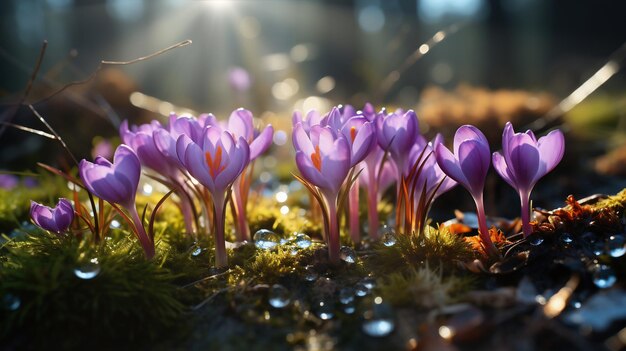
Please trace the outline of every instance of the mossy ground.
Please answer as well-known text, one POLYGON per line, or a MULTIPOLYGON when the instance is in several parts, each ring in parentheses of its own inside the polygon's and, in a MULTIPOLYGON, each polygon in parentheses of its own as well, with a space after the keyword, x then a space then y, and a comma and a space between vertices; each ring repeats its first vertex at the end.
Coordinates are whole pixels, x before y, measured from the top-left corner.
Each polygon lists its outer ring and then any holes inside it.
MULTIPOLYGON (((257 249, 251 242, 229 251, 229 268, 224 271, 213 271, 213 241, 207 237, 196 238, 184 232, 181 216, 169 200, 160 211, 156 225, 157 255, 153 261, 146 261, 137 242, 124 227, 112 230, 102 244, 94 245, 90 238, 60 238, 27 225, 20 229, 18 224, 27 221, 27 211, 14 212, 13 226, 4 230, 3 243, 0 249, 0 298, 17 297, 22 304, 16 310, 0 309, 0 343, 15 348, 40 348, 53 343, 64 348, 90 348, 103 349, 122 346, 143 349, 163 349, 276 350, 303 347, 315 343, 365 349, 378 349, 383 346, 404 347, 395 340, 364 337, 360 330, 362 312, 372 306, 372 296, 379 296, 397 309, 416 315, 458 301, 477 284, 479 277, 457 268, 457 263, 474 259, 475 253, 460 236, 428 227, 422 237, 400 236, 394 246, 388 247, 379 243, 355 247, 358 257, 355 263, 329 264, 325 247, 320 240, 320 224, 302 215, 294 195, 288 213, 282 215, 279 204, 267 199, 260 199, 248 208, 252 233, 261 228, 271 229, 285 239, 295 232, 304 232, 315 239, 311 247, 303 249, 290 242, 268 251, 257 249), (365 277, 377 282, 369 295, 355 300, 355 313, 346 313, 338 298, 342 289, 356 287, 365 277), (268 305, 268 294, 273 284, 281 284, 289 291, 291 303, 281 310, 268 305), (94 279, 80 280, 73 271, 97 256, 101 271, 94 279), (336 316, 331 320, 323 320, 317 315, 321 302, 333 305, 336 316), (313 281, 305 279, 312 273, 320 277, 313 281)), ((40 188, 37 199, 53 202, 62 190, 52 181, 40 188)), ((11 203, 20 204, 18 199, 31 195, 13 191, 0 200, 4 212, 11 203)), ((160 195, 139 198, 140 207, 146 202, 155 203, 160 195)), ((611 204, 624 204, 623 200, 611 198, 611 204)))

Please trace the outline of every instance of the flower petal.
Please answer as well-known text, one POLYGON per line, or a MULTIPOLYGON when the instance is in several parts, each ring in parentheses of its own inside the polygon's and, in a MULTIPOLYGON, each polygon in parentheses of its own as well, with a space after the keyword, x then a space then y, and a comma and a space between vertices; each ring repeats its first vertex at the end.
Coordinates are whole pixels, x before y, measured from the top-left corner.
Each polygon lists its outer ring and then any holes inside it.
POLYGON ((505 159, 500 152, 494 152, 492 155, 492 162, 495 169, 498 174, 512 187, 517 190, 517 186, 514 175, 510 173, 505 159))
POLYGON ((271 145, 274 132, 272 125, 267 125, 264 129, 250 144, 250 161, 254 160, 267 150, 271 145))
POLYGON ((479 129, 474 126, 470 125, 464 125, 459 127, 456 132, 454 138, 453 146, 455 155, 459 155, 459 151, 460 145, 463 141, 468 140, 476 140, 488 147, 488 141, 484 135, 479 129))
POLYGON ((540 170, 537 175, 538 177, 542 177, 556 167, 563 157, 565 144, 563 133, 559 130, 555 130, 543 137, 539 138, 538 143, 538 148, 541 160, 540 170))
POLYGON ((454 180, 461 184, 468 189, 469 183, 465 176, 461 170, 459 162, 446 146, 440 144, 435 147, 435 154, 436 160, 438 165, 444 173, 454 180))
POLYGON ((462 142, 459 146, 459 152, 458 157, 461 169, 468 182, 472 195, 482 193, 485 180, 491 160, 491 156, 488 147, 485 150, 485 145, 480 140, 470 139, 462 142))

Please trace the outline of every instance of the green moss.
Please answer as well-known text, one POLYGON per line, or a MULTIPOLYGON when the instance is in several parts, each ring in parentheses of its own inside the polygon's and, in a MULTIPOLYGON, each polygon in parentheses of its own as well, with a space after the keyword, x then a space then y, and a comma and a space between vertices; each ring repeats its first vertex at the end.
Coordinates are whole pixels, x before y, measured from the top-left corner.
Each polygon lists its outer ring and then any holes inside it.
POLYGON ((398 235, 397 242, 394 246, 388 247, 378 244, 376 248, 376 253, 370 257, 369 263, 372 269, 384 273, 391 273, 407 267, 418 267, 427 262, 434 267, 442 264, 445 266, 452 267, 456 261, 467 261, 473 258, 475 254, 469 244, 461 237, 446 230, 438 230, 427 225, 423 236, 398 235))
POLYGON ((624 209, 626 206, 626 189, 623 190, 616 194, 617 195, 610 196, 606 199, 600 201, 592 206, 597 209, 606 208, 619 210, 620 209, 624 209))
POLYGON ((411 267, 402 271, 389 274, 384 276, 377 281, 377 290, 384 300, 390 302, 392 305, 405 307, 414 306, 421 308, 436 308, 454 302, 461 293, 468 290, 472 284, 472 280, 466 277, 462 278, 454 275, 444 276, 441 270, 435 270, 430 268, 427 263, 419 267, 411 267))
MULTIPOLYGON (((179 290, 173 281, 182 275, 145 259, 138 245, 124 234, 109 239, 96 250, 83 241, 73 238, 60 239, 52 235, 37 231, 18 239, 13 239, 3 245, 0 266, 0 296, 13 295, 21 300, 21 308, 1 316, 1 338, 8 340, 25 338, 26 343, 34 347, 42 347, 52 342, 62 348, 73 348, 94 345, 102 347, 113 343, 118 344, 140 345, 160 337, 165 329, 172 333, 167 337, 174 337, 184 329, 185 322, 182 318, 185 308, 178 298, 179 290), (101 272, 94 278, 87 280, 79 279, 73 270, 89 264, 92 258, 97 258, 101 272)), ((170 248, 161 246, 155 261, 159 262, 170 248)))

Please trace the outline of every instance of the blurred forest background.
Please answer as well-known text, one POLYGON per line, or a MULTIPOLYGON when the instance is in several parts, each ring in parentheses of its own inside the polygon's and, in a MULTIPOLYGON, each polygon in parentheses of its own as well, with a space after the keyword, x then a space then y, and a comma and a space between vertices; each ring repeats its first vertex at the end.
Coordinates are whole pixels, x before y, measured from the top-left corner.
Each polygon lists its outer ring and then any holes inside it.
MULTIPOLYGON (((494 150, 499 148, 499 139, 504 122, 511 119, 518 130, 533 125, 540 132, 559 125, 569 134, 566 161, 542 188, 543 206, 557 206, 569 192, 581 197, 596 192, 615 193, 626 185, 626 73, 623 69, 626 48, 625 2, 603 0, 569 1, 515 0, 204 0, 5 0, 0 5, 0 121, 45 129, 25 105, 16 109, 37 60, 43 40, 49 41, 38 77, 25 103, 31 103, 61 134, 78 157, 88 157, 100 137, 115 138, 120 120, 140 123, 156 117, 164 122, 171 111, 182 113, 212 112, 221 119, 242 105, 264 121, 277 125, 275 153, 263 165, 273 170, 277 159, 291 160, 290 151, 291 114, 294 109, 327 111, 332 105, 349 103, 359 108, 368 100, 377 107, 416 109, 426 134, 440 132, 449 137, 460 124, 475 123, 490 137, 494 150), (102 60, 125 61, 144 56, 189 38, 194 43, 132 65, 104 66, 93 79, 46 99, 66 84, 89 78, 102 60), (605 82, 595 91, 579 91, 569 111, 559 110, 559 103, 604 66, 608 67, 591 82, 605 82), (550 123, 530 124, 550 114, 550 123)), ((59 143, 9 127, 0 136, 0 170, 17 171, 34 169, 37 161, 69 165, 59 143)), ((490 196, 514 199, 514 193, 505 186, 490 196)))

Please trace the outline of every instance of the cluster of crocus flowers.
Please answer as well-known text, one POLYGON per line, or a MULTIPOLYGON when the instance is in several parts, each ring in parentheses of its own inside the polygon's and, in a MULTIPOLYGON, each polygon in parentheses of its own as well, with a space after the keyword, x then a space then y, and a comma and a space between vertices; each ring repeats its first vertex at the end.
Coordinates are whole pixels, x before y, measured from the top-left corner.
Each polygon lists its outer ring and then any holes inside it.
MULTIPOLYGON (((358 183, 360 179, 367 186, 368 196, 369 235, 373 238, 378 238, 378 218, 377 205, 382 191, 396 180, 399 195, 406 176, 413 167, 409 163, 416 152, 430 151, 425 160, 429 158, 432 151, 419 131, 417 117, 413 111, 388 113, 384 111, 376 114, 371 104, 366 104, 361 112, 349 106, 334 107, 328 114, 321 117, 318 112, 309 112, 304 120, 299 112, 293 115, 293 141, 296 152, 296 164, 309 189, 316 195, 324 212, 326 235, 331 261, 337 261, 339 250, 339 225, 337 221, 337 206, 344 196, 348 196, 349 210, 350 236, 354 242, 360 242, 358 214, 358 183)), ((415 177, 411 184, 411 194, 419 186, 418 196, 425 198, 432 195, 431 200, 455 184, 450 181, 443 188, 440 184, 445 176, 432 160, 428 172, 419 173, 420 177, 415 177)), ((410 209, 417 208, 411 204, 410 209)))
POLYGON ((511 123, 507 123, 504 129, 502 140, 502 151, 490 154, 489 145, 483 133, 475 127, 467 125, 460 127, 455 134, 454 143, 454 154, 443 145, 438 145, 436 149, 437 162, 443 171, 449 176, 464 186, 470 193, 476 203, 480 236, 485 252, 490 255, 498 256, 497 250, 491 241, 486 222, 483 200, 483 191, 488 170, 492 159, 497 173, 518 192, 521 202, 521 214, 524 236, 530 235, 533 231, 530 222, 530 194, 534 186, 539 179, 556 167, 564 155, 564 137, 561 131, 555 130, 537 140, 532 130, 525 133, 515 133, 511 123))
POLYGON ((120 132, 124 144, 116 150, 113 163, 97 156, 94 163, 84 160, 80 164, 80 174, 85 187, 92 193, 115 206, 122 206, 129 215, 133 228, 148 258, 153 257, 155 252, 153 235, 146 232, 135 207, 135 198, 142 166, 146 168, 149 176, 167 186, 178 195, 180 208, 184 218, 187 231, 196 234, 203 227, 198 218, 204 217, 206 231, 213 227, 216 249, 216 267, 227 266, 224 229, 226 203, 233 185, 238 182, 233 194, 238 240, 249 240, 249 231, 247 222, 245 209, 252 171, 246 172, 248 165, 271 145, 273 130, 271 125, 260 131, 254 127, 252 112, 242 109, 234 110, 227 123, 220 123, 212 114, 204 114, 197 117, 171 114, 168 127, 156 121, 143 125, 130 127, 126 121, 121 125, 120 132), (201 205, 203 216, 199 216, 196 205, 201 205))
MULTIPOLYGON (((377 239, 378 218, 377 205, 383 190, 395 182, 397 191, 397 208, 396 225, 398 230, 410 235, 422 233, 430 206, 435 199, 458 183, 468 190, 476 204, 480 236, 484 251, 495 258, 500 255, 492 242, 486 222, 483 198, 483 192, 492 157, 488 142, 483 133, 474 126, 466 125, 459 128, 455 134, 452 151, 446 148, 439 134, 429 143, 420 132, 418 120, 413 111, 397 110, 388 114, 384 109, 377 113, 369 103, 360 112, 350 106, 336 107, 324 116, 315 111, 308 112, 305 119, 298 111, 293 115, 293 141, 296 152, 296 164, 303 178, 298 177, 319 201, 324 213, 326 236, 331 261, 337 261, 339 249, 339 225, 337 221, 337 207, 345 195, 349 198, 350 235, 354 242, 359 242, 358 224, 358 179, 367 188, 368 196, 369 236, 377 239), (357 177, 348 176, 357 172, 357 177)), ((563 156, 563 135, 559 130, 537 140, 532 132, 516 133, 508 123, 503 134, 503 151, 494 153, 493 160, 497 172, 518 191, 521 200, 523 229, 526 236, 533 232, 530 223, 529 195, 537 180, 555 167, 563 156)))

